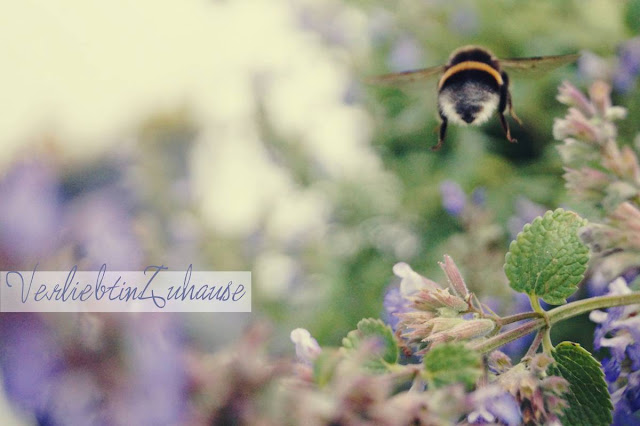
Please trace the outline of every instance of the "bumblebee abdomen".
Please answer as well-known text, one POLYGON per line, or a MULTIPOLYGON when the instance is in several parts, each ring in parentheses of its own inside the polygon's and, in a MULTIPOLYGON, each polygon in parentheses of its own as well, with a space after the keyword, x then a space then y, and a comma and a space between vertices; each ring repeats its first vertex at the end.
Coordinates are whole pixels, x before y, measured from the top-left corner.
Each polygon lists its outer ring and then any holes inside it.
POLYGON ((484 70, 474 69, 468 69, 459 71, 447 76, 441 80, 439 89, 440 91, 450 87, 455 89, 462 87, 471 83, 475 86, 482 86, 483 89, 498 92, 503 82, 502 77, 498 81, 495 75, 484 70))
POLYGON ((439 92, 438 99, 438 105, 440 112, 454 123, 463 125, 468 124, 481 124, 488 120, 491 115, 496 109, 500 102, 499 88, 497 82, 485 76, 474 76, 474 78, 466 78, 462 77, 453 77, 445 83, 439 92))

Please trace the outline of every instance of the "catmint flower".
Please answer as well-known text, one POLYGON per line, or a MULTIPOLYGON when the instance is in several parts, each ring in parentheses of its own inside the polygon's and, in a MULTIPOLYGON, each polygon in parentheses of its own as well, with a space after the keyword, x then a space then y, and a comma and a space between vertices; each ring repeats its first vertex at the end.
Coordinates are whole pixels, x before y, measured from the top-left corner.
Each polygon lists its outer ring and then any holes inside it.
MULTIPOLYGON (((484 336, 494 330, 496 323, 492 320, 465 316, 470 310, 469 298, 470 294, 460 272, 450 256, 445 256, 444 261, 439 264, 447 276, 449 287, 445 288, 413 271, 406 263, 399 263, 394 266, 394 273, 402 277, 401 294, 411 302, 410 310, 395 313, 401 319, 397 324, 397 328, 404 339, 411 343, 430 343, 430 346, 444 342, 451 341, 468 340, 484 336)), ((416 354, 424 354, 426 348, 416 354)))
POLYGON ((564 81, 559 88, 559 93, 556 99, 563 104, 575 107, 586 116, 592 116, 596 114, 595 108, 584 94, 574 86, 567 81, 564 81))
POLYGON ((597 111, 596 115, 610 121, 625 118, 627 111, 625 108, 618 106, 612 106, 611 96, 610 98, 611 90, 611 86, 603 81, 596 81, 589 87, 589 94, 592 103, 595 107, 597 111))
POLYGON ((398 262, 393 267, 393 273, 401 279, 400 290, 403 297, 409 297, 423 289, 433 291, 441 287, 438 284, 417 273, 405 262, 398 262))
MULTIPOLYGON (((401 335, 411 343, 430 343, 431 346, 442 343, 452 341, 470 340, 476 338, 485 336, 495 328, 495 322, 489 319, 474 319, 468 320, 458 317, 436 317, 435 314, 429 312, 416 311, 398 315, 402 318, 398 327, 407 331, 401 335)), ((416 355, 424 355, 426 349, 416 352, 416 355)))
POLYGON ((635 37, 624 43, 620 48, 618 56, 618 64, 613 76, 613 84, 615 89, 620 92, 625 93, 629 92, 634 88, 636 79, 640 71, 640 37, 635 37))
POLYGON ((419 310, 435 312, 440 314, 449 313, 454 314, 466 311, 468 308, 468 303, 463 299, 456 295, 451 293, 448 288, 446 289, 438 289, 435 291, 421 291, 418 295, 413 298, 414 307, 419 310))
POLYGON ((462 312, 467 310, 468 306, 467 301, 459 295, 468 295, 468 291, 460 274, 452 260, 446 255, 444 267, 446 271, 450 284, 450 288, 445 289, 438 284, 418 274, 407 264, 402 262, 395 265, 393 269, 395 274, 403 278, 400 286, 403 296, 411 300, 416 309, 435 312, 442 308, 446 308, 454 312, 462 312), (449 291, 453 288, 453 294, 449 291))
MULTIPOLYGON (((559 89, 558 101, 570 106, 567 114, 564 118, 555 120, 553 128, 554 137, 559 140, 574 139, 596 146, 601 146, 616 137, 616 129, 612 122, 617 119, 623 118, 626 114, 626 109, 612 105, 610 97, 611 88, 608 84, 598 80, 589 88, 589 100, 580 91, 568 82, 564 82, 559 89)), ((565 151, 565 156, 569 155, 565 151)))
POLYGON ((443 318, 437 317, 433 312, 414 311, 398 315, 401 319, 398 325, 399 329, 404 330, 402 337, 413 343, 422 342, 426 341, 431 333, 438 332, 454 327, 464 321, 462 318, 443 318))
POLYGON ((565 141, 558 149, 565 166, 566 187, 576 199, 589 202, 593 208, 602 211, 607 219, 602 223, 591 223, 580 231, 580 238, 589 245, 594 256, 594 292, 601 292, 601 284, 609 282, 631 267, 637 266, 637 259, 640 254, 640 211, 635 204, 640 194, 638 183, 640 179, 640 163, 638 156, 630 146, 619 147, 615 139, 617 131, 614 121, 626 116, 626 109, 611 104, 611 86, 601 81, 597 81, 590 86, 588 98, 567 82, 560 87, 558 99, 571 107, 564 119, 557 119, 554 125, 554 136, 565 141))
POLYGON ((575 108, 569 108, 567 115, 564 119, 556 119, 553 128, 553 134, 554 138, 560 140, 569 137, 574 137, 580 140, 590 142, 598 142, 598 129, 594 124, 589 122, 589 119, 585 116, 583 112, 575 108))
MULTIPOLYGON (((391 397, 382 405, 378 407, 374 416, 375 421, 367 424, 394 425, 435 425, 456 424, 468 404, 463 385, 454 385, 446 388, 431 390, 425 392, 412 388, 406 392, 400 392, 391 397)), ((355 424, 364 424, 360 422, 355 424)))
POLYGON ((399 321, 397 314, 405 313, 411 311, 410 301, 402 295, 400 288, 395 286, 389 288, 385 294, 383 304, 386 321, 392 328, 395 332, 399 321))
POLYGON ((315 425, 334 424, 362 424, 362 419, 371 419, 371 424, 379 424, 375 420, 384 409, 394 388, 394 376, 383 374, 378 375, 369 373, 362 368, 363 363, 370 359, 377 343, 371 340, 367 340, 349 356, 336 358, 330 374, 325 377, 326 382, 322 388, 303 386, 286 390, 291 392, 283 408, 290 411, 289 421, 276 423, 277 424, 311 424, 315 425))
POLYGON ((183 422, 188 401, 186 395, 190 380, 184 360, 183 334, 177 316, 164 313, 149 313, 144 316, 129 321, 123 335, 127 344, 126 361, 130 369, 128 386, 119 392, 122 400, 115 402, 116 409, 111 415, 116 424, 145 424, 179 424, 183 422), (172 368, 166 369, 169 364, 172 368))
POLYGON ((623 202, 609 215, 607 224, 592 223, 580 231, 580 237, 591 249, 594 254, 602 255, 597 272, 594 276, 600 283, 614 279, 630 268, 638 266, 638 258, 640 254, 640 210, 630 202, 623 202))
POLYGON ((27 262, 37 262, 50 255, 56 247, 60 244, 59 237, 63 216, 62 194, 61 187, 56 171, 42 160, 35 160, 16 164, 0 179, 0 200, 2 200, 2 210, 0 210, 0 250, 9 262, 16 264, 27 262))
POLYGON ((479 23, 478 14, 476 9, 469 6, 465 7, 456 8, 450 17, 448 26, 449 30, 461 35, 466 38, 471 38, 476 35, 480 26, 479 23))
POLYGON ((449 180, 445 180, 440 186, 443 208, 452 216, 457 217, 461 215, 466 205, 466 195, 460 186, 460 185, 453 181, 449 180))
POLYGON ((520 407, 515 397, 498 385, 489 385, 478 389, 469 396, 470 402, 474 408, 467 416, 468 424, 491 424, 495 423, 509 425, 517 425, 521 424, 522 419, 520 407))
POLYGON ((612 65, 609 60, 601 57, 590 51, 582 51, 577 63, 578 69, 578 73, 584 81, 589 81, 602 80, 609 81, 613 72, 612 65))
POLYGON ((0 366, 4 382, 4 389, 9 400, 21 409, 32 413, 37 419, 62 420, 51 418, 50 407, 54 406, 55 397, 50 391, 55 388, 66 368, 63 349, 54 337, 54 333, 40 317, 32 313, 18 314, 7 313, 3 315, 0 325, 0 339, 3 349, 0 359, 0 366))
POLYGON ((396 41, 392 47, 388 61, 390 68, 395 71, 417 68, 421 64, 423 59, 421 54, 422 50, 417 42, 413 37, 407 36, 403 36, 396 41))
MULTIPOLYGON (((601 171, 587 167, 582 167, 584 168, 576 169, 566 168, 564 176, 566 183, 566 187, 576 195, 579 199, 593 199, 600 196, 612 182, 611 176, 601 171)), ((563 150, 559 149, 562 155, 563 150)))
POLYGON ((142 245, 138 235, 135 231, 136 219, 128 192, 114 185, 105 187, 77 196, 67 207, 65 222, 68 224, 69 232, 74 244, 74 250, 79 254, 80 260, 88 266, 97 270, 101 264, 107 261, 110 268, 125 270, 140 268, 144 263, 144 257, 142 245))
POLYGON ((506 372, 512 367, 512 363, 510 357, 503 352, 499 350, 494 350, 489 356, 487 361, 487 365, 490 371, 495 374, 501 374, 506 372))
POLYGON ((637 413, 640 409, 640 372, 634 372, 629 375, 626 386, 620 389, 612 395, 612 402, 614 403, 615 409, 613 415, 613 425, 629 425, 636 424, 638 421, 637 413))
POLYGON ((310 366, 322 351, 316 339, 311 336, 310 332, 302 328, 296 328, 290 334, 290 339, 295 345, 296 355, 299 361, 310 366))
POLYGON ((469 295, 468 289, 463 279, 459 270, 454 262, 450 256, 446 255, 444 257, 444 262, 439 262, 439 266, 442 268, 446 275, 450 286, 456 293, 459 296, 466 300, 469 295))
MULTIPOLYGON (((596 350, 605 347, 609 349, 609 356, 605 357, 602 362, 605 378, 609 384, 609 389, 612 394, 612 402, 614 406, 614 424, 627 424, 624 420, 633 419, 634 413, 640 409, 640 307, 636 304, 609 308, 606 312, 597 310, 591 312, 589 318, 598 325, 594 334, 594 346, 596 350)), ((622 295, 631 293, 624 278, 618 278, 609 285, 609 295, 622 295)))
POLYGON ((546 375, 546 368, 553 360, 546 354, 536 354, 529 362, 527 367, 521 364, 498 376, 497 383, 515 397, 521 409, 523 424, 560 424, 558 417, 568 405, 562 396, 569 390, 569 384, 564 378, 546 375))
POLYGON ((515 239, 519 232, 523 229, 524 225, 532 222, 536 217, 541 216, 548 210, 543 206, 532 201, 525 197, 521 196, 515 200, 515 214, 508 219, 508 224, 507 224, 511 239, 515 239))
POLYGON ((485 336, 495 329, 495 321, 488 319, 476 319, 474 320, 463 320, 458 324, 449 329, 438 332, 431 333, 425 340, 433 345, 446 342, 452 341, 467 340, 485 336))
POLYGON ((486 202, 486 189, 483 187, 479 187, 474 189, 471 195, 472 201, 474 205, 479 206, 484 206, 486 202))

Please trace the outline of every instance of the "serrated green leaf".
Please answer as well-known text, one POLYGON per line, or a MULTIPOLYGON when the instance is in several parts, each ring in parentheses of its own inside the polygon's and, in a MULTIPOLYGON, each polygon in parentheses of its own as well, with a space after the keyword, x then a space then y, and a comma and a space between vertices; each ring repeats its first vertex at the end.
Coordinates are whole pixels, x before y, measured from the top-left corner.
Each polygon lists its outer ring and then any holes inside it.
POLYGON ((546 212, 543 217, 536 218, 531 224, 527 224, 512 243, 506 256, 504 269, 513 289, 534 296, 540 297, 548 303, 556 305, 566 303, 566 298, 577 290, 577 286, 583 279, 589 257, 588 247, 578 238, 578 231, 587 222, 575 213, 559 209, 546 212))
POLYGON ((556 362, 547 369, 548 374, 562 377, 569 382, 569 391, 563 396, 567 400, 568 406, 561 417, 563 425, 609 425, 612 421, 612 406, 608 390, 600 364, 589 352, 576 343, 568 342, 562 342, 552 350, 552 356, 556 362))
POLYGON ((427 352, 424 358, 425 374, 429 388, 437 388, 456 383, 463 383, 467 388, 471 388, 482 374, 482 359, 479 353, 468 348, 461 343, 444 343, 436 346, 427 352))
POLYGON ((391 328, 379 319, 367 318, 369 319, 362 319, 358 324, 356 330, 350 331, 342 341, 343 347, 347 350, 357 350, 365 340, 376 339, 382 346, 364 367, 377 372, 383 372, 387 370, 386 364, 393 364, 398 361, 399 351, 396 339, 391 328))

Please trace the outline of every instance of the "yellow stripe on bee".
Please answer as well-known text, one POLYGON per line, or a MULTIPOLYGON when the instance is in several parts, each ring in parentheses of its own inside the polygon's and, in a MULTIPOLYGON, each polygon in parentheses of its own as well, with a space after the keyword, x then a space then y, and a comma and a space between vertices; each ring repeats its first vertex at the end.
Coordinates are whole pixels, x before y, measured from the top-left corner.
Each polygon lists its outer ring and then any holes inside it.
POLYGON ((474 61, 465 61, 454 65, 447 69, 440 79, 438 85, 439 90, 443 85, 447 79, 456 73, 463 71, 470 70, 477 70, 484 71, 488 73, 495 79, 499 86, 503 86, 503 81, 502 77, 498 71, 494 68, 488 64, 482 62, 474 61))

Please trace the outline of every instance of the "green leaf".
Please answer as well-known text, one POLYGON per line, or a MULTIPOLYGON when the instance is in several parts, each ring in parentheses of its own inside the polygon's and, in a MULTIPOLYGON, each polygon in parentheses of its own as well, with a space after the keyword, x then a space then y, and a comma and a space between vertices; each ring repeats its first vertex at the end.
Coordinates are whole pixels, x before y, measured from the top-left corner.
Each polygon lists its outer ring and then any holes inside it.
POLYGON ((436 346, 427 352, 424 357, 425 373, 426 379, 430 388, 437 388, 456 383, 462 383, 469 389, 474 385, 477 380, 482 374, 482 359, 479 353, 468 348, 461 343, 444 343, 436 346))
POLYGON ((564 396, 568 405, 560 419, 564 425, 609 425, 612 421, 612 406, 608 390, 600 364, 589 352, 576 343, 568 342, 562 342, 552 350, 552 356, 556 362, 549 367, 547 371, 549 375, 560 376, 569 381, 569 390, 564 396))
POLYGON ((337 366, 342 358, 339 352, 335 348, 334 350, 324 349, 313 362, 313 380, 320 387, 326 386, 333 378, 337 366))
POLYGON ((506 256, 504 270, 514 290, 542 298, 547 303, 556 305, 566 303, 565 299, 577 290, 577 286, 583 278, 589 257, 588 247, 578 238, 578 231, 587 222, 575 213, 558 209, 546 212, 543 217, 536 218, 531 224, 527 224, 512 243, 506 256))
POLYGON ((372 355, 371 360, 365 364, 365 367, 376 372, 385 372, 387 369, 386 364, 393 364, 398 361, 399 351, 396 339, 390 327, 378 319, 369 318, 363 319, 357 324, 357 329, 349 332, 342 342, 343 347, 349 351, 357 350, 361 346, 363 342, 373 339, 377 340, 382 346, 379 350, 376 347, 376 353, 372 355))
POLYGON ((626 2, 624 14, 624 21, 628 29, 634 34, 640 34, 640 0, 630 0, 626 2))

